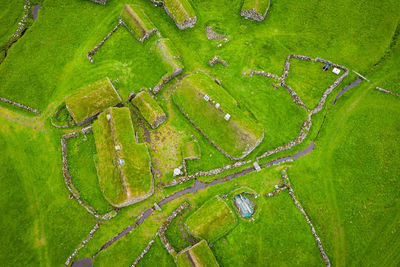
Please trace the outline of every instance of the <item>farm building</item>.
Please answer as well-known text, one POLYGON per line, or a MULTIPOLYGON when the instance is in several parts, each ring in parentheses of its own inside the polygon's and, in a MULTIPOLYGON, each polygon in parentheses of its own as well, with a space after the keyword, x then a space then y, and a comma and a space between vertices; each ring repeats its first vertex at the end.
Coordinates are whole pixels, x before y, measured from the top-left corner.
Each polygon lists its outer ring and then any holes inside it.
POLYGON ((253 215, 254 211, 253 206, 250 201, 245 195, 239 194, 235 196, 235 205, 239 212, 241 216, 245 218, 249 218, 253 215))
POLYGON ((120 19, 125 27, 127 28, 138 41, 143 42, 149 38, 157 29, 144 12, 139 6, 133 5, 125 5, 120 15, 120 19))
POLYGON ((219 265, 213 253, 208 244, 205 240, 201 240, 201 241, 192 246, 185 249, 178 253, 176 259, 176 263, 178 267, 187 267, 185 266, 201 267, 205 266, 210 267, 215 267, 219 266, 219 265))
POLYGON ((152 195, 154 191, 153 179, 151 171, 151 163, 149 151, 146 145, 136 143, 135 136, 129 109, 125 108, 109 108, 99 116, 97 121, 93 125, 93 132, 95 140, 97 154, 95 158, 96 167, 100 186, 104 196, 110 204, 116 207, 121 207, 133 204, 144 200, 152 195))
POLYGON ((166 120, 166 116, 164 112, 147 90, 142 90, 144 91, 139 92, 131 101, 134 106, 137 107, 140 112, 144 118, 151 126, 154 130, 156 128, 166 120))
POLYGON ((173 20, 179 29, 183 30, 187 28, 191 28, 195 26, 197 19, 196 15, 191 5, 188 0, 164 0, 164 9, 166 12, 173 20))
POLYGON ((122 101, 108 77, 107 77, 89 85, 79 88, 76 93, 66 97, 65 101, 66 107, 74 121, 79 125, 82 125, 90 121, 95 118, 98 114, 104 110, 109 107, 115 106, 121 103, 122 101))
POLYGON ((225 200, 218 196, 215 196, 204 203, 204 204, 188 217, 184 223, 184 225, 188 232, 193 236, 197 238, 205 239, 209 242, 213 242, 223 236, 236 226, 237 219, 234 213, 225 201, 225 200))
POLYGON ((108 0, 90 0, 88 1, 92 1, 92 2, 104 5, 106 4, 108 0))
POLYGON ((197 141, 195 140, 190 140, 192 141, 186 142, 181 146, 181 148, 183 160, 196 160, 200 159, 200 147, 197 141))
POLYGON ((214 145, 218 150, 231 159, 237 160, 245 157, 260 144, 264 137, 264 131, 262 126, 243 111, 237 104, 236 100, 227 92, 222 87, 217 85, 211 78, 202 72, 198 72, 187 76, 181 80, 172 96, 174 102, 182 113, 206 139, 214 145))
POLYGON ((182 63, 179 55, 173 44, 168 38, 163 38, 156 41, 151 48, 152 53, 154 53, 161 59, 162 63, 165 67, 167 69, 167 73, 163 75, 158 83, 152 90, 153 94, 157 94, 167 82, 174 78, 182 73, 184 67, 182 63))
POLYGON ((270 0, 244 0, 240 14, 247 19, 250 19, 258 21, 263 21, 267 15, 269 8, 270 4, 270 0))

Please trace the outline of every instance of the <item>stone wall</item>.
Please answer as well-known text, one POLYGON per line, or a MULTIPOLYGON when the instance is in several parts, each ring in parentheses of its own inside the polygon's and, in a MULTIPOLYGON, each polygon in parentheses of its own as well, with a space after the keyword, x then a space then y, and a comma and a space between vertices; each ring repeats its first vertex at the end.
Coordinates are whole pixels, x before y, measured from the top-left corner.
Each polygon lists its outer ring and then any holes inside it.
POLYGON ((148 244, 146 247, 138 257, 137 257, 132 265, 132 267, 135 267, 139 262, 147 253, 150 249, 155 240, 153 238, 148 244))
POLYGON ((400 97, 400 94, 396 93, 393 92, 379 87, 376 87, 375 89, 382 92, 390 94, 395 96, 400 97))
MULTIPOLYGON (((106 37, 97 45, 90 51, 88 52, 87 57, 89 61, 89 62, 93 63, 93 57, 103 45, 116 31, 123 23, 123 21, 121 20, 119 20, 118 24, 114 27, 110 33, 108 33, 106 37)), ((105 1, 107 0, 103 0, 105 1)))
POLYGON ((311 229, 311 231, 317 243, 320 253, 321 256, 326 265, 326 266, 330 266, 330 261, 326 253, 325 252, 320 239, 316 232, 314 227, 307 214, 298 201, 295 194, 293 189, 290 184, 289 178, 286 173, 286 169, 285 169, 281 171, 282 177, 286 182, 286 184, 289 190, 289 193, 293 201, 296 206, 301 212, 302 213, 311 229))
POLYGON ((108 0, 90 0, 88 1, 92 1, 92 2, 104 5, 106 4, 108 0))
POLYGON ((54 115, 51 119, 51 124, 56 128, 66 128, 77 125, 72 121, 71 122, 67 122, 67 124, 63 125, 59 125, 55 123, 56 119, 57 121, 58 119, 59 112, 65 108, 67 108, 66 107, 65 103, 64 105, 60 106, 56 111, 54 115))
POLYGON ((160 227, 157 233, 160 237, 162 243, 167 250, 172 256, 176 255, 176 252, 167 238, 165 234, 166 231, 171 223, 176 217, 178 215, 189 206, 189 202, 184 202, 176 209, 172 212, 160 227))
POLYGON ((65 263, 65 266, 69 266, 71 262, 72 259, 76 256, 80 249, 82 249, 92 238, 95 232, 99 229, 100 225, 98 222, 89 233, 88 237, 84 240, 81 243, 78 248, 74 250, 74 252, 70 255, 65 263))
MULTIPOLYGON (((108 220, 116 216, 119 210, 115 209, 103 215, 99 214, 93 207, 81 200, 79 191, 73 183, 72 178, 69 172, 68 160, 67 159, 68 157, 67 140, 71 138, 76 138, 81 134, 78 132, 71 132, 73 133, 66 134, 61 137, 62 155, 62 161, 63 163, 62 170, 65 182, 66 185, 72 196, 77 200, 79 204, 87 210, 87 211, 98 219, 104 220, 108 220)), ((92 130, 91 126, 82 129, 82 133, 85 134, 91 132, 92 130)))
POLYGON ((172 74, 168 74, 168 73, 162 76, 162 77, 156 86, 152 89, 150 90, 154 93, 152 94, 158 94, 164 86, 167 83, 172 79, 179 75, 183 72, 183 68, 176 68, 172 74))
POLYGON ((252 70, 248 73, 243 74, 252 77, 253 73, 254 74, 276 79, 280 81, 280 85, 286 89, 291 95, 294 103, 303 108, 309 113, 306 120, 301 127, 299 135, 294 139, 290 142, 282 146, 272 149, 257 157, 257 160, 269 156, 278 152, 286 150, 291 148, 299 144, 304 141, 307 136, 309 131, 312 124, 311 117, 315 114, 319 113, 322 109, 325 103, 327 98, 332 91, 339 85, 348 74, 349 70, 345 67, 317 57, 314 59, 310 57, 301 55, 295 55, 291 54, 286 57, 283 72, 281 76, 274 74, 262 71, 252 70), (301 60, 319 62, 330 65, 334 67, 339 68, 345 72, 340 77, 335 80, 333 84, 328 87, 324 92, 317 106, 311 111, 302 101, 295 91, 291 87, 286 84, 286 79, 289 73, 290 67, 290 60, 293 58, 301 60))
POLYGON ((230 169, 234 169, 251 162, 251 160, 246 160, 248 161, 238 161, 232 164, 226 165, 220 168, 213 169, 208 171, 198 171, 195 173, 190 175, 186 175, 178 178, 176 178, 173 180, 163 184, 163 187, 167 187, 174 186, 178 184, 182 184, 183 183, 201 176, 209 176, 216 175, 230 169))
POLYGON ((24 109, 28 111, 32 112, 36 114, 39 114, 38 110, 35 109, 25 105, 18 103, 2 97, 0 97, 0 101, 14 106, 19 108, 24 109))

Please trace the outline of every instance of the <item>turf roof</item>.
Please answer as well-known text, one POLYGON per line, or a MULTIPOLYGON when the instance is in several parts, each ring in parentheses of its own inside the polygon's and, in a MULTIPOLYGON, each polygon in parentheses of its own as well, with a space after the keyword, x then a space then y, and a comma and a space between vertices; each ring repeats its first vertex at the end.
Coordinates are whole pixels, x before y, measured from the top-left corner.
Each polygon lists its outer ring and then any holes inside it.
POLYGON ((71 115, 75 122, 79 124, 103 111, 105 109, 116 105, 122 102, 121 98, 116 91, 109 78, 106 77, 86 86, 79 88, 76 93, 66 97, 65 100, 66 106, 71 115))

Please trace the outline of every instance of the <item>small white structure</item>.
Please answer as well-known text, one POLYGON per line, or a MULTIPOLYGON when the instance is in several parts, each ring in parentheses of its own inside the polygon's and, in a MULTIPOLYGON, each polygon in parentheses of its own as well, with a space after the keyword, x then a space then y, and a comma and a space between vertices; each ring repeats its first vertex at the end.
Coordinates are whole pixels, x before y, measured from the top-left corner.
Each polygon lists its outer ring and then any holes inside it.
POLYGON ((214 106, 218 109, 220 106, 220 104, 218 103, 214 106))
POLYGON ((340 73, 340 69, 336 68, 335 66, 332 71, 334 74, 339 75, 340 73))
POLYGON ((207 95, 204 95, 203 99, 204 97, 204 100, 209 101, 210 99, 211 98, 207 95))
POLYGON ((173 173, 173 177, 174 177, 178 176, 182 174, 181 170, 179 168, 175 168, 173 173))
POLYGON ((119 159, 119 165, 124 165, 125 161, 124 163, 124 159, 119 159))
POLYGON ((253 165, 255 169, 257 172, 261 171, 261 168, 257 162, 254 162, 253 165))
POLYGON ((115 148, 116 151, 120 151, 121 150, 121 146, 120 145, 116 145, 115 148))
POLYGON ((109 114, 107 114, 106 117, 109 122, 111 119, 111 115, 109 114))
POLYGON ((231 116, 228 112, 224 117, 225 120, 228 121, 229 121, 229 120, 231 116))

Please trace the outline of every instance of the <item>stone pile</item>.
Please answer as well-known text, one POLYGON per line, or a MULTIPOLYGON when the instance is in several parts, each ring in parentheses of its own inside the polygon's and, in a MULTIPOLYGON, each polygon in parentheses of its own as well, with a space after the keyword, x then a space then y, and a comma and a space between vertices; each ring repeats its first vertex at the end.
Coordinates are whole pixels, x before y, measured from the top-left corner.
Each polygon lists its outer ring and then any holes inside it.
POLYGON ((0 97, 0 101, 14 106, 20 108, 21 108, 34 113, 37 114, 39 114, 38 110, 35 109, 25 105, 18 103, 2 97, 0 97))
POLYGON ((209 40, 219 40, 223 39, 227 37, 227 35, 223 34, 219 34, 214 31, 211 26, 206 26, 206 35, 209 40))
POLYGON ((325 252, 320 239, 316 232, 314 227, 307 214, 298 201, 295 194, 293 189, 290 184, 289 178, 286 173, 286 169, 285 169, 281 171, 282 177, 286 182, 287 186, 289 190, 289 193, 293 201, 296 206, 301 212, 306 219, 307 223, 310 227, 313 235, 318 245, 319 251, 320 249, 320 254, 322 258, 326 265, 326 266, 330 266, 330 261, 326 253, 325 252))
POLYGON ((89 233, 88 237, 84 240, 81 243, 78 248, 74 250, 74 252, 70 255, 65 263, 65 266, 70 266, 68 265, 72 262, 71 261, 76 255, 79 251, 81 249, 88 243, 93 236, 95 232, 99 229, 100 225, 98 222, 89 233))
POLYGON ((150 249, 155 240, 154 239, 150 241, 146 247, 142 252, 136 259, 132 265, 132 267, 135 267, 139 262, 147 253, 150 249))
POLYGON ((279 193, 289 188, 286 186, 282 186, 284 187, 279 188, 276 190, 266 194, 266 197, 270 197, 278 195, 279 193))
POLYGON ((160 237, 162 243, 169 253, 170 254, 174 256, 176 253, 175 249, 172 246, 165 234, 166 231, 171 223, 176 217, 178 215, 189 206, 189 202, 183 202, 177 209, 172 212, 160 227, 157 233, 160 237))
POLYGON ((89 0, 95 3, 101 4, 104 5, 106 4, 108 0, 89 0))
POLYGON ((222 59, 219 55, 215 55, 212 59, 209 60, 209 64, 210 66, 214 66, 215 64, 219 63, 226 67, 227 65, 226 61, 222 59))
POLYGON ((88 52, 87 57, 89 61, 89 62, 93 63, 93 58, 92 58, 98 51, 103 45, 116 31, 123 23, 122 19, 121 21, 120 19, 118 23, 109 34, 97 45, 90 51, 88 52))

